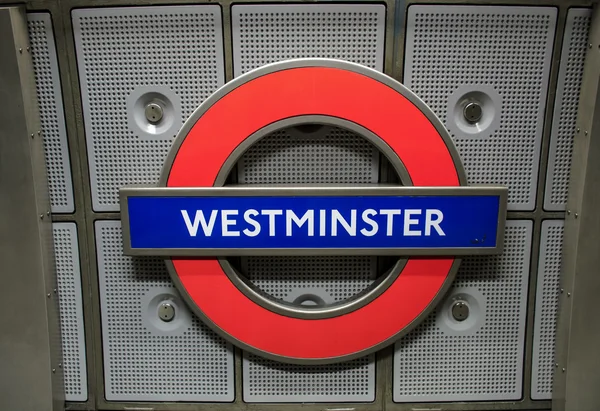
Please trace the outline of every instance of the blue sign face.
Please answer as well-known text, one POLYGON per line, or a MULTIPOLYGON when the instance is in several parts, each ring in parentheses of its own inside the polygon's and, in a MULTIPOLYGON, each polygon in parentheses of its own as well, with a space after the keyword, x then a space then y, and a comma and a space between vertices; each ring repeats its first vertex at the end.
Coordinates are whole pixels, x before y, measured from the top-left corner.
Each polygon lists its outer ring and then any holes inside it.
POLYGON ((303 188, 268 189, 234 188, 182 189, 123 189, 122 200, 126 202, 124 213, 125 250, 127 254, 144 255, 280 255, 347 254, 361 252, 372 254, 451 255, 501 252, 502 232, 506 200, 506 188, 471 188, 427 189, 400 187, 396 188, 317 189, 303 188))

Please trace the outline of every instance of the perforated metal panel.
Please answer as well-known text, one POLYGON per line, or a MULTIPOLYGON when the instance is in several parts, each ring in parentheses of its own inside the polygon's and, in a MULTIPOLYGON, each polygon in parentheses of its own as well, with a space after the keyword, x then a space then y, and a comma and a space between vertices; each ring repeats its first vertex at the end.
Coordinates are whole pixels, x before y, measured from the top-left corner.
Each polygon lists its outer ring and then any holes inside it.
POLYGON ((570 9, 567 18, 562 48, 554 111, 547 174, 544 204, 544 208, 548 210, 564 210, 566 206, 574 137, 576 132, 576 124, 580 90, 586 53, 588 49, 588 37, 591 19, 591 9, 570 9))
POLYGON ((238 162, 238 183, 243 184, 282 184, 291 183, 302 184, 321 183, 354 184, 377 183, 379 170, 379 151, 365 139, 349 131, 336 127, 324 126, 312 133, 305 133, 294 128, 289 128, 277 131, 266 137, 249 149, 238 162))
POLYGON ((450 131, 466 168, 469 184, 490 183, 507 185, 509 189, 509 210, 534 210, 541 140, 557 10, 550 7, 515 7, 418 5, 409 7, 407 21, 404 83, 430 106, 450 131), (463 117, 463 105, 474 100, 484 109, 480 123, 471 124, 463 117))
POLYGON ((536 291, 536 301, 534 323, 534 335, 531 397, 537 400, 552 399, 552 384, 553 380, 556 324, 560 284, 561 258, 563 242, 564 226, 564 220, 547 220, 542 223, 540 250, 540 256, 538 268, 538 277, 536 291))
MULTIPOLYGON (((334 127, 322 127, 305 132, 294 127, 274 132, 251 147, 238 162, 238 182, 242 184, 326 183, 349 184, 366 184, 377 183, 379 176, 379 152, 364 139, 350 132, 334 127)), ((375 378, 374 355, 345 363, 323 366, 305 366, 281 364, 248 354, 244 354, 243 373, 244 400, 248 402, 320 402, 351 401, 358 402, 373 401, 375 378)), ((241 259, 241 270, 252 283, 273 297, 289 302, 309 301, 331 303, 352 297, 372 284, 377 274, 377 259, 369 256, 354 256, 350 257, 247 257, 241 259)))
POLYGON ((396 344, 394 359, 393 399, 398 402, 518 400, 522 393, 523 355, 524 346, 528 280, 531 248, 532 222, 509 220, 506 226, 505 250, 502 256, 473 257, 464 259, 447 297, 422 324, 396 344), (452 307, 456 301, 463 301, 469 308, 469 316, 463 321, 453 320, 452 307))
POLYGON ((292 303, 300 296, 314 293, 325 302, 330 303, 344 300, 357 294, 373 283, 377 268, 377 261, 375 257, 354 256, 350 257, 256 257, 244 259, 242 269, 248 278, 261 289, 275 298, 292 303))
POLYGON ((255 355, 244 353, 243 370, 243 383, 244 401, 249 402, 370 402, 375 400, 375 356, 371 355, 345 363, 329 365, 305 366, 285 364, 264 359, 255 355))
MULTIPOLYGON (((30 48, 33 63, 42 134, 43 139, 52 213, 69 213, 74 211, 74 205, 72 181, 61 89, 58 64, 51 18, 49 13, 31 13, 27 14, 30 48)), ((33 138, 41 138, 38 134, 33 138)))
POLYGON ((95 211, 118 211, 118 188, 132 184, 156 184, 166 155, 179 128, 198 105, 224 82, 224 69, 221 12, 218 5, 174 6, 79 9, 72 12, 91 180, 93 207, 95 211), (152 124, 144 114, 145 105, 155 102, 164 108, 164 116, 158 124, 152 124))
POLYGON ((107 400, 142 401, 230 401, 234 400, 233 361, 232 348, 210 330, 194 315, 190 313, 170 280, 163 260, 156 258, 134 258, 122 256, 121 222, 117 221, 99 221, 95 224, 101 304, 105 394, 107 400), (158 315, 158 309, 165 302, 174 307, 175 315, 171 321, 162 321, 158 315))
POLYGON ((376 4, 362 5, 305 4, 299 5, 234 5, 232 9, 234 75, 238 76, 246 72, 269 63, 295 58, 331 58, 351 61, 383 71, 385 21, 385 6, 376 4))
POLYGON ((82 291, 76 223, 53 223, 53 232, 58 290, 62 345, 63 355, 62 359, 64 374, 65 400, 70 401, 86 401, 88 397, 87 386, 87 373, 85 350, 85 338, 83 316, 82 291))

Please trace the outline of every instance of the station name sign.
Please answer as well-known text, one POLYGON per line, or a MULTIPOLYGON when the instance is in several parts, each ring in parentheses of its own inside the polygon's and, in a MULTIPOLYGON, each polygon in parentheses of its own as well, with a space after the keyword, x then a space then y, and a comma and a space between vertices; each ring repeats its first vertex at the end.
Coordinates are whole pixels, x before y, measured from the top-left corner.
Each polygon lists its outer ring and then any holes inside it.
POLYGON ((254 187, 188 188, 125 188, 121 190, 122 218, 124 222, 124 252, 130 255, 200 256, 255 255, 341 255, 361 252, 376 255, 453 255, 494 254, 502 252, 503 236, 507 192, 505 187, 339 187, 280 187, 258 188, 254 187))

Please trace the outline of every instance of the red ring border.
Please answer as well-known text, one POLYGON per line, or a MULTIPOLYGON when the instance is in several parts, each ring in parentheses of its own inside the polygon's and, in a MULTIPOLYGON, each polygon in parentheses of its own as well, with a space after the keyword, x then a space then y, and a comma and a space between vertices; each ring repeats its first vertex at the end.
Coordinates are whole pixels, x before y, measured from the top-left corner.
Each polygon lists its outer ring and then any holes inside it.
MULTIPOLYGON (((267 125, 286 118, 305 115, 322 115, 342 118, 367 128, 387 143, 400 156, 415 186, 458 186, 460 179, 449 148, 436 128, 422 111, 398 91, 364 74, 340 68, 309 66, 275 71, 247 81, 220 98, 198 119, 186 136, 175 156, 167 180, 167 187, 202 187, 213 186, 222 166, 233 151, 245 138, 267 125)), ((454 262, 453 258, 410 258, 395 282, 374 301, 354 311, 336 317, 310 320, 287 317, 269 310, 253 302, 234 285, 223 271, 217 259, 195 259, 175 258, 171 261, 180 285, 202 315, 221 334, 245 348, 279 360, 295 362, 338 360, 359 355, 388 342, 416 321, 434 300, 450 276, 454 262)))

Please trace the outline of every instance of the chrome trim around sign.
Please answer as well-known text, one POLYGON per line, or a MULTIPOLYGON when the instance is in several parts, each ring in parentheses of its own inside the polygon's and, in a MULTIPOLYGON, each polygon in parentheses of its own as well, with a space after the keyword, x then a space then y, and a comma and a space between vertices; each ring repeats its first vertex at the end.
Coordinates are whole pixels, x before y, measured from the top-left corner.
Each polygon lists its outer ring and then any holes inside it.
POLYGON ((403 187, 399 186, 371 187, 324 186, 311 187, 301 186, 246 187, 221 187, 177 188, 163 187, 143 188, 128 187, 120 189, 121 215, 123 223, 123 236, 124 254, 134 256, 161 256, 176 257, 213 256, 303 256, 344 255, 432 256, 480 255, 501 254, 503 250, 504 223, 505 219, 508 191, 506 187, 500 186, 438 187, 403 187), (499 200, 499 209, 496 242, 494 247, 468 248, 441 248, 433 250, 429 248, 284 248, 255 249, 251 248, 204 249, 180 248, 165 249, 143 248, 132 248, 129 227, 129 218, 128 201, 129 197, 236 197, 245 196, 268 197, 272 196, 283 197, 314 196, 346 196, 350 197, 365 196, 497 196, 499 200))

